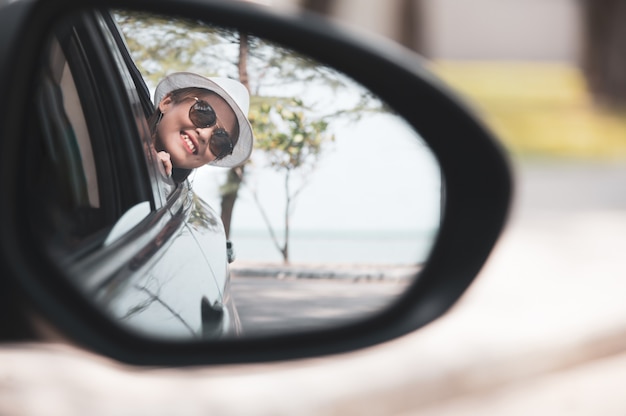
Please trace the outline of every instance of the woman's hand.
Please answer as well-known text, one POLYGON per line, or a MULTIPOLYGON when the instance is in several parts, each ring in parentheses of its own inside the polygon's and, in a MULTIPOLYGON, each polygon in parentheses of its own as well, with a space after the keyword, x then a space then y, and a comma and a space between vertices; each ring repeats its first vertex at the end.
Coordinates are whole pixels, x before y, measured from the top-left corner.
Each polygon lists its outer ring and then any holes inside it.
POLYGON ((172 165, 169 153, 168 153, 164 151, 159 151, 157 154, 159 158, 163 164, 165 171, 168 177, 171 177, 172 173, 172 165))

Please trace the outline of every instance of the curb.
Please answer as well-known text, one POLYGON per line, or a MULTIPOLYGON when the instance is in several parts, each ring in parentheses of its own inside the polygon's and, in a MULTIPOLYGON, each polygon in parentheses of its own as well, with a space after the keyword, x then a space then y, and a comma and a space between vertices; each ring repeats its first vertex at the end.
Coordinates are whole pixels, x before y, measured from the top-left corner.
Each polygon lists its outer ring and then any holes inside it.
POLYGON ((244 263, 237 265, 232 263, 231 270, 233 277, 250 277, 284 279, 332 279, 351 280, 356 282, 399 281, 406 282, 414 279, 417 273, 422 269, 422 265, 350 265, 338 265, 330 267, 326 264, 322 265, 308 264, 291 264, 285 265, 279 264, 244 263))

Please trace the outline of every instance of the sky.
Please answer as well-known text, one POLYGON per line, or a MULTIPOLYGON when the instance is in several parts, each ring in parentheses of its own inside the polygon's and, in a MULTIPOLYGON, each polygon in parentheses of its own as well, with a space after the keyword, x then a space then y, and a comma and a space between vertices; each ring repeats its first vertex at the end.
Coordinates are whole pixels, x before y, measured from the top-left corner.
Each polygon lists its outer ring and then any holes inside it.
MULTIPOLYGON (((431 230, 438 225, 440 206, 440 174, 436 160, 418 135, 399 117, 389 114, 378 114, 344 126, 336 130, 336 141, 327 149, 315 171, 308 175, 308 182, 298 198, 291 225, 298 230, 361 230, 368 231, 431 230)), ((262 155, 252 154, 253 165, 246 168, 246 185, 242 190, 234 212, 233 227, 240 229, 264 229, 265 225, 258 207, 253 200, 251 190, 256 191, 266 212, 274 226, 281 229, 285 207, 284 174, 263 166, 262 155)), ((198 170, 192 178, 195 191, 214 207, 219 208, 219 185, 224 182, 225 169, 207 166, 198 170)))

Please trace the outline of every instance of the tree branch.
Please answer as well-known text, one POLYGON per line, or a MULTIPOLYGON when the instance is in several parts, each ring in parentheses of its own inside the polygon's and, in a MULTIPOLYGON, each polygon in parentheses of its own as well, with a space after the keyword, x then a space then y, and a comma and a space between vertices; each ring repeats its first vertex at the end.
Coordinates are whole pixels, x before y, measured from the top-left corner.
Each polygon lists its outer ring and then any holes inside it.
POLYGON ((257 192, 249 187, 246 187, 252 195, 255 202, 269 231, 271 238, 277 250, 282 253, 282 250, 279 243, 273 228, 265 211, 265 210, 259 200, 257 192))

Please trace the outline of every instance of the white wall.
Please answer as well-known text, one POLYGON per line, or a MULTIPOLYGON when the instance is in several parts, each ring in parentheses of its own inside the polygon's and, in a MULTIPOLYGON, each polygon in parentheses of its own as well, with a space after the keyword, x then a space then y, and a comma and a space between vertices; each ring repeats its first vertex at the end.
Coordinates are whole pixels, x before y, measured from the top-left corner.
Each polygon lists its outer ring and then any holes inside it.
POLYGON ((580 31, 579 11, 576 0, 424 0, 427 11, 426 43, 430 56, 447 59, 485 59, 573 61, 577 60, 580 31))
MULTIPOLYGON (((414 0, 424 2, 424 42, 428 55, 434 58, 464 60, 539 60, 576 62, 579 48, 580 28, 578 0, 414 0)), ((336 0, 331 13, 341 20, 374 31, 391 38, 397 38, 399 31, 399 7, 402 0, 336 0)), ((255 0, 279 8, 293 8, 301 4, 300 0, 255 0)))

